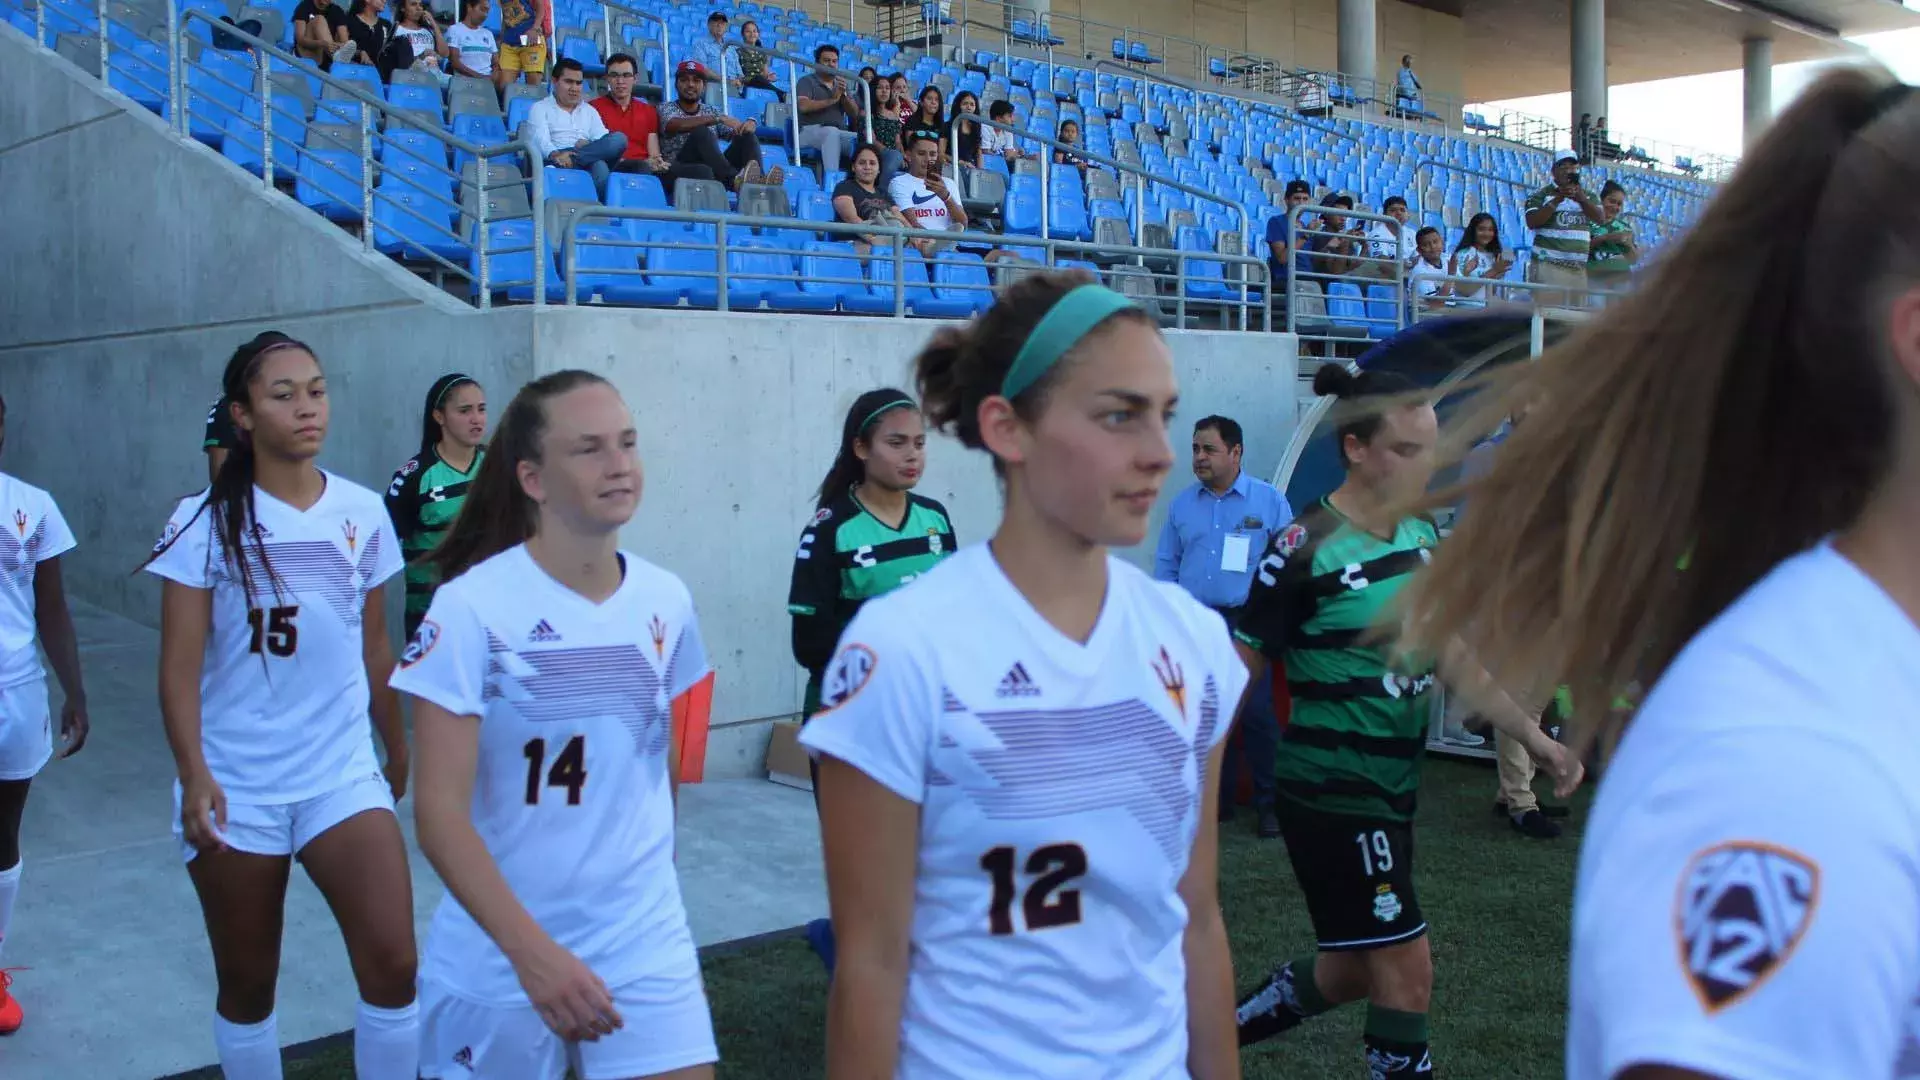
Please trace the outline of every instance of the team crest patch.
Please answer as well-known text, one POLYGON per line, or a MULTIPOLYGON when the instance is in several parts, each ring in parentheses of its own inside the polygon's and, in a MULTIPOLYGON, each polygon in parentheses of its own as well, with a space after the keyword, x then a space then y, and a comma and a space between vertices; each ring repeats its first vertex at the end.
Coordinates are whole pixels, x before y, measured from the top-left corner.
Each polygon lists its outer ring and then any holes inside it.
POLYGON ((853 643, 843 648, 829 667, 822 681, 820 703, 822 712, 836 708, 855 697, 870 680, 878 662, 877 657, 871 649, 861 644, 853 643))
POLYGON ((13 516, 13 522, 18 532, 23 539, 26 535, 29 519, 25 512, 17 509, 13 516))
POLYGON ((942 555, 943 547, 943 540, 937 529, 928 529, 928 544, 930 552, 935 555, 942 555))
POLYGON ((343 535, 348 545, 350 554, 354 553, 357 549, 357 526, 348 520, 343 522, 342 527, 343 535))
POLYGON ((1741 841, 1716 845, 1695 854, 1683 872, 1676 900, 1676 929, 1682 963, 1702 1005, 1710 1013, 1718 1011, 1757 988, 1789 958, 1810 923, 1819 899, 1819 866, 1811 860, 1789 849, 1758 842, 1741 841))
POLYGON ((440 629, 436 623, 430 619, 424 619, 418 627, 399 658, 399 667, 404 668, 411 667, 425 657, 435 645, 440 635, 440 629))
POLYGON ((152 549, 154 554, 158 554, 162 552, 172 543, 179 533, 179 526, 170 521, 164 528, 162 536, 155 544, 152 549))
POLYGON ((1154 670, 1177 710, 1183 718, 1186 716, 1184 672, 1181 666, 1175 662, 1166 648, 1161 646, 1158 658, 1152 664, 1154 670))
POLYGON ((812 518, 810 523, 810 527, 815 527, 831 519, 832 515, 831 509, 826 507, 821 507, 812 518))
POLYGON ((416 457, 407 461, 400 469, 399 474, 402 478, 411 475, 419 469, 419 459, 416 457))
POLYGON ((667 630, 667 626, 657 614, 652 617, 649 627, 649 633, 658 657, 664 661, 664 647, 667 630))
POLYGON ((1282 557, 1290 556, 1300 549, 1305 543, 1308 537, 1307 530, 1300 524, 1290 524, 1281 534, 1278 546, 1278 551, 1282 557))
POLYGON ((1391 923, 1401 915, 1403 908, 1401 900, 1388 884, 1382 884, 1376 887, 1376 895, 1373 902, 1373 913, 1375 918, 1382 923, 1391 923))

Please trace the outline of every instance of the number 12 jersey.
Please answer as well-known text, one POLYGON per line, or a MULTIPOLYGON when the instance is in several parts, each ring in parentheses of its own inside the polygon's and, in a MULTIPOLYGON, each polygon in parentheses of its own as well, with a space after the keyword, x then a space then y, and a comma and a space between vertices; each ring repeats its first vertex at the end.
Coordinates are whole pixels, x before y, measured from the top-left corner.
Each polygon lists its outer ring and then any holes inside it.
POLYGON ((1227 730, 1247 677, 1220 618, 1173 585, 1154 582, 1130 565, 1109 557, 1107 594, 1099 620, 1085 644, 1066 638, 1043 619, 1005 577, 986 545, 964 550, 897 592, 867 602, 846 632, 823 683, 822 708, 801 735, 808 749, 840 759, 921 808, 912 938, 897 1075, 903 1078, 1119 1076, 1158 1080, 1187 1077, 1186 982, 1183 940, 1189 914, 1178 891, 1198 828, 1206 761, 1227 730))

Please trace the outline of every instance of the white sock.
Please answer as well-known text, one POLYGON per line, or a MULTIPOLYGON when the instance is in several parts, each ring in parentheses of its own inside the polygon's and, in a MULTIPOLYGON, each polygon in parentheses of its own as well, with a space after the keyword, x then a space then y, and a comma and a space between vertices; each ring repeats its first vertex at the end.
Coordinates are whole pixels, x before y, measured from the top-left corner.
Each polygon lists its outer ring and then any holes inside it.
POLYGON ((382 1008, 360 1002, 354 1036, 354 1065, 358 1080, 416 1080, 419 1072, 420 1046, 418 1007, 417 1002, 395 1009, 382 1008))
POLYGON ((10 868, 0 872, 0 954, 4 954, 4 948, 9 930, 13 906, 18 892, 24 863, 23 859, 10 868))
POLYGON ((282 1080, 283 1073, 275 1017, 270 1014, 268 1018, 255 1024, 235 1024, 215 1014, 214 1035, 224 1080, 282 1080))

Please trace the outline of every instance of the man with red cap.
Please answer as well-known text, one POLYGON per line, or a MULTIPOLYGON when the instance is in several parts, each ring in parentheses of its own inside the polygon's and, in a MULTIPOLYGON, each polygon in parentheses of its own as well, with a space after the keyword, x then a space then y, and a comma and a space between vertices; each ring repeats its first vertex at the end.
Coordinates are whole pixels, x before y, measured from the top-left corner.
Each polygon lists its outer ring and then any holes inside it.
POLYGON ((659 111, 662 124, 661 147, 666 161, 706 165, 720 182, 736 191, 741 185, 758 183, 781 184, 785 173, 778 167, 763 175, 755 121, 723 115, 704 99, 707 82, 712 76, 706 66, 695 60, 685 60, 675 70, 675 100, 666 103, 659 111), (720 146, 720 132, 730 140, 724 153, 720 146))

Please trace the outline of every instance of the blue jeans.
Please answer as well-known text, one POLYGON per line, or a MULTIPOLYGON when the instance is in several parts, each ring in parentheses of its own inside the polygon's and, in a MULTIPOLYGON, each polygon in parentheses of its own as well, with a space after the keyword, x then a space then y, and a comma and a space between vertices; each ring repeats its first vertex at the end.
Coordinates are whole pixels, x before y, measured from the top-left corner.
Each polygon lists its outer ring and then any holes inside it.
POLYGON ((548 156, 546 164, 558 164, 554 159, 561 153, 571 153, 573 157, 573 167, 586 169, 592 174, 599 196, 604 200, 612 163, 620 159, 628 145, 627 137, 623 133, 612 132, 580 147, 556 151, 548 156))
POLYGON ((1261 678, 1250 687, 1245 703, 1237 719, 1238 730, 1228 743, 1223 766, 1220 795, 1220 809, 1225 810, 1237 803, 1238 777, 1242 759, 1250 771, 1256 807, 1273 805, 1276 790, 1275 761, 1279 739, 1278 721, 1273 706, 1272 688, 1273 673, 1270 665, 1261 678))

